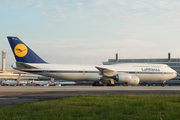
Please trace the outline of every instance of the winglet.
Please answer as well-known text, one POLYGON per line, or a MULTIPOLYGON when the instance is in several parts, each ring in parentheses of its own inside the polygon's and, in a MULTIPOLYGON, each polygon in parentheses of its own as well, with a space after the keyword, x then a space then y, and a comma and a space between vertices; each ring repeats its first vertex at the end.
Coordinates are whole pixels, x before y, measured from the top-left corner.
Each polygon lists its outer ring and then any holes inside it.
POLYGON ((7 38, 11 47, 12 51, 13 52, 17 62, 32 63, 47 63, 42 59, 34 52, 25 44, 17 37, 10 37, 8 36, 7 38))

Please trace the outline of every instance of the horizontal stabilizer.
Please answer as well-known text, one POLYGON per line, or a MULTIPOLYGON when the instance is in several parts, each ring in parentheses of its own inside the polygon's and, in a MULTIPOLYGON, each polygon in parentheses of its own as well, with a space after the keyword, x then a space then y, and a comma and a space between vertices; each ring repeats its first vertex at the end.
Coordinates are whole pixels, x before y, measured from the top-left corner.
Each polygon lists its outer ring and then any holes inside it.
POLYGON ((16 67, 19 69, 39 69, 35 67, 22 62, 16 62, 16 67))

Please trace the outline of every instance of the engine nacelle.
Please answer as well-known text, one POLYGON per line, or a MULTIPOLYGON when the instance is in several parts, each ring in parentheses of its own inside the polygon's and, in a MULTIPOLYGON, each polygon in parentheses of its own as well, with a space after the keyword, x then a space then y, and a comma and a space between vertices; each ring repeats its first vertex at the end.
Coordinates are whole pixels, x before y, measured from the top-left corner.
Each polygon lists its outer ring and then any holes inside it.
POLYGON ((123 73, 119 73, 121 74, 116 74, 115 79, 117 82, 123 82, 127 83, 131 81, 131 75, 129 74, 123 73))
POLYGON ((129 74, 123 73, 119 73, 121 74, 116 74, 115 79, 117 82, 123 82, 129 85, 138 85, 140 81, 140 79, 136 76, 132 76, 129 74))
POLYGON ((135 76, 131 76, 131 80, 126 84, 131 85, 138 85, 140 81, 140 79, 139 78, 135 76))

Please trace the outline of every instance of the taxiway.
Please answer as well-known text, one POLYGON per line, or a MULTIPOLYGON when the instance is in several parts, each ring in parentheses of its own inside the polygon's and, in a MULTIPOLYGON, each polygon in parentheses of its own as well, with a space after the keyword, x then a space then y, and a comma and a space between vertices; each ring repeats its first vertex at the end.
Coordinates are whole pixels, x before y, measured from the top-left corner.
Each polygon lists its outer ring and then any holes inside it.
POLYGON ((180 91, 180 87, 178 86, 168 86, 164 87, 158 86, 117 86, 113 87, 101 86, 97 87, 87 86, 59 86, 61 87, 53 86, 45 86, 47 87, 41 86, 1 86, 0 88, 0 92, 5 91, 13 91, 11 92, 18 91, 25 91, 29 92, 36 91, 42 92, 43 91, 97 91, 95 92, 102 91, 153 91, 151 90, 155 91, 159 91, 163 90, 170 91, 180 91))

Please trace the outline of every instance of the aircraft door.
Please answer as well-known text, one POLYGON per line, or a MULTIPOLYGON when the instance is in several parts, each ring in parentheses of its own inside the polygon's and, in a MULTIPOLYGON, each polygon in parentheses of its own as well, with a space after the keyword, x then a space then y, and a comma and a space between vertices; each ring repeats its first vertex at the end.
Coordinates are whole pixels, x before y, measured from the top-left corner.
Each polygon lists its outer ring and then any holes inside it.
POLYGON ((81 73, 80 77, 82 80, 86 79, 86 74, 87 72, 84 68, 81 73))
POLYGON ((50 69, 49 68, 46 70, 42 70, 42 75, 49 77, 51 77, 50 74, 50 69))
POLYGON ((50 69, 48 67, 47 72, 47 74, 51 77, 50 69))
POLYGON ((162 71, 162 75, 163 77, 165 73, 164 72, 164 68, 160 69, 162 70, 161 73, 162 71))
POLYGON ((83 68, 82 74, 85 75, 86 75, 87 71, 84 69, 83 68))

